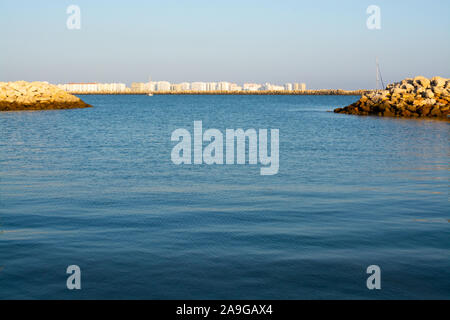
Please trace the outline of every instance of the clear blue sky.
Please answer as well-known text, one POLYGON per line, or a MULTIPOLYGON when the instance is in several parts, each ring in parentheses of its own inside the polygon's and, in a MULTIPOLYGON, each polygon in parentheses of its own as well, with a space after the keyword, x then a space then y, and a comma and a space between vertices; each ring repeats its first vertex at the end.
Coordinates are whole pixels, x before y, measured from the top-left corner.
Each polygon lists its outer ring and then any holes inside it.
POLYGON ((52 82, 118 82, 147 81, 149 75, 156 80, 167 80, 172 82, 195 81, 273 82, 282 84, 288 82, 306 82, 309 88, 372 88, 375 84, 375 57, 379 57, 384 78, 389 82, 416 75, 450 77, 450 0, 419 1, 415 0, 322 0, 312 1, 290 0, 163 0, 156 1, 120 0, 59 0, 0 0, 0 24, 1 36, 0 65, 0 81, 30 80, 46 80, 52 82), (381 7, 382 30, 376 31, 366 29, 366 9, 371 3, 381 7), (66 9, 71 3, 81 7, 81 30, 71 31, 66 28, 66 9))

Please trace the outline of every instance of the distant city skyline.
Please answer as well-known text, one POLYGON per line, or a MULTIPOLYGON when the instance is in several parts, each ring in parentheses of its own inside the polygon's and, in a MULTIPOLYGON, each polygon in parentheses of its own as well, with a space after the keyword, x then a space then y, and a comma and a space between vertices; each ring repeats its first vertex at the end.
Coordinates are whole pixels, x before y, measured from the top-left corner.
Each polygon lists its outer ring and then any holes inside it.
POLYGON ((1 0, 0 5, 0 28, 5 31, 2 35, 2 50, 0 54, 0 81, 47 81, 53 83, 81 82, 124 83, 130 86, 135 81, 147 82, 150 74, 155 79, 165 79, 172 83, 227 80, 238 83, 287 83, 306 82, 309 89, 370 89, 375 87, 375 60, 378 56, 384 81, 389 83, 417 75, 450 77, 450 21, 447 16, 450 11, 450 2, 446 0, 423 1, 353 0, 342 1, 326 0, 316 2, 295 0, 275 1, 265 0, 229 1, 221 2, 202 0, 137 1, 75 0, 51 1, 1 0), (381 7, 381 30, 369 30, 366 26, 368 15, 366 10, 371 4, 381 7), (79 30, 69 30, 65 24, 69 16, 66 11, 70 5, 80 6, 81 25, 79 30), (429 44, 430 31, 434 40, 429 44))
POLYGON ((266 82, 262 84, 258 83, 244 83, 240 85, 234 82, 223 81, 211 82, 190 82, 172 83, 168 81, 150 81, 148 82, 133 82, 129 88, 125 83, 103 83, 93 82, 87 83, 83 82, 79 83, 69 83, 55 84, 60 88, 68 92, 81 93, 110 92, 122 93, 131 92, 246 92, 269 91, 306 91, 306 83, 286 83, 282 85, 266 82))

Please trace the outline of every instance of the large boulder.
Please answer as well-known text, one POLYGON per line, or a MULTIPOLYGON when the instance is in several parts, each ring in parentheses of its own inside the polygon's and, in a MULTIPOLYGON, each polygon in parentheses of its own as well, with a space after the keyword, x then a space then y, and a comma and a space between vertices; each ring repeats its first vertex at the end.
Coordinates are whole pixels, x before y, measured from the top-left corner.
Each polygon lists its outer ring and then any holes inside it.
POLYGON ((406 83, 405 83, 401 85, 400 89, 404 90, 409 93, 410 93, 414 92, 415 88, 412 84, 406 83))
POLYGON ((54 85, 51 85, 45 82, 34 82, 19 81, 15 82, 0 82, 0 111, 40 110, 61 109, 86 108, 91 106, 82 101, 80 98, 70 94, 54 85))
POLYGON ((426 98, 434 98, 435 95, 434 94, 432 90, 429 89, 425 91, 424 96, 426 98))
POLYGON ((447 80, 447 79, 438 76, 431 78, 431 85, 434 87, 445 87, 447 80))
POLYGON ((431 84, 431 81, 428 79, 422 76, 419 76, 414 78, 414 85, 417 87, 429 88, 431 84))

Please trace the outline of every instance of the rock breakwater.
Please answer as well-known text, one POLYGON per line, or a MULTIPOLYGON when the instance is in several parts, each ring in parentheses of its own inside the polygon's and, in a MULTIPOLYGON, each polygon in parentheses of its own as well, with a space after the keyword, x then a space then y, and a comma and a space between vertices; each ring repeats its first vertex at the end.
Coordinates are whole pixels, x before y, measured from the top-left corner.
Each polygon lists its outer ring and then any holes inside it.
POLYGON ((15 82, 0 82, 0 111, 40 110, 63 109, 84 108, 91 107, 76 96, 72 95, 57 87, 44 82, 34 82, 19 81, 15 82))
POLYGON ((357 115, 372 115, 394 117, 433 118, 447 120, 450 113, 450 79, 439 77, 435 77, 430 79, 421 76, 407 79, 388 85, 386 89, 362 95, 361 99, 355 103, 347 107, 334 110, 335 113, 341 113, 357 115))

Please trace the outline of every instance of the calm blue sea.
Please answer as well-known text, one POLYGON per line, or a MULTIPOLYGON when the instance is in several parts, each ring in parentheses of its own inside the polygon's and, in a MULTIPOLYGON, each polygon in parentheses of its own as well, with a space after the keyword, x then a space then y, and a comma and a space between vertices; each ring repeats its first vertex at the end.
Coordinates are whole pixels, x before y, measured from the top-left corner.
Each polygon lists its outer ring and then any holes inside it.
POLYGON ((83 96, 85 101, 95 106, 91 109, 35 112, 0 112, 0 299, 8 299, 311 299, 450 299, 449 123, 340 115, 327 111, 350 104, 359 97, 349 96, 83 96), (194 120, 202 120, 204 129, 271 128, 280 129, 280 172, 274 176, 260 176, 259 166, 176 166, 171 161, 171 132, 178 128, 192 129, 194 120), (70 292, 66 287, 68 265, 79 265, 82 273, 82 290, 70 292), (366 268, 377 264, 381 269, 381 290, 368 291, 366 268))

